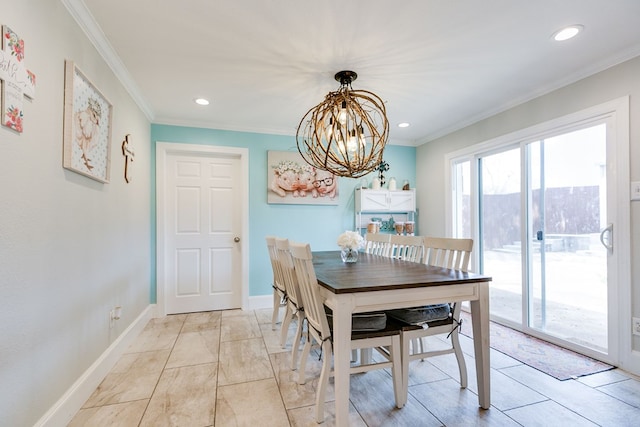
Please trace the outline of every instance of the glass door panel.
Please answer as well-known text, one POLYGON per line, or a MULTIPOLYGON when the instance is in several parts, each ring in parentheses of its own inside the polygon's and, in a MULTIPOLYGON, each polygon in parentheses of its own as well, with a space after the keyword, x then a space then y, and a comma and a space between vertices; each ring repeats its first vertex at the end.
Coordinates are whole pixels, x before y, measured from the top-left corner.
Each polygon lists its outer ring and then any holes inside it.
POLYGON ((480 183, 479 187, 480 221, 480 244, 479 251, 481 272, 490 275, 493 279, 490 283, 490 307, 491 315, 509 323, 522 324, 522 268, 521 245, 521 200, 520 147, 481 157, 478 161, 480 183))
POLYGON ((603 124, 528 144, 526 151, 529 165, 527 194, 528 276, 528 326, 542 332, 577 345, 607 353, 607 250, 600 242, 600 231, 606 227, 606 126, 603 124))

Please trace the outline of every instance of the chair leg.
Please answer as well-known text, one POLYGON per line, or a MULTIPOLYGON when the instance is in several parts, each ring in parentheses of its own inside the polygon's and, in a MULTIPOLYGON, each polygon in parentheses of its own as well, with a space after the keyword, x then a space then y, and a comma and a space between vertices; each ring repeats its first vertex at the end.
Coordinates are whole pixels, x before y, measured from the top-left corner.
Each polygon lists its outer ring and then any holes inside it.
MULTIPOLYGON (((417 353, 424 353, 426 348, 425 337, 421 337, 414 340, 414 349, 415 347, 417 353)), ((420 359, 422 360, 420 361, 424 361, 424 357, 420 359)))
POLYGON ((401 346, 401 340, 400 335, 392 336, 392 344, 390 350, 390 354, 392 362, 392 372, 394 392, 396 404, 397 408, 402 408, 405 403, 405 389, 408 395, 408 387, 404 383, 403 362, 401 346))
POLYGON ((402 393, 400 401, 401 404, 400 408, 406 404, 408 397, 408 376, 410 357, 410 344, 412 340, 403 333, 401 335, 401 359, 402 367, 401 371, 402 375, 402 383, 401 381, 402 389, 402 393))
POLYGON ((306 365, 310 352, 312 344, 312 338, 308 337, 307 341, 306 341, 301 355, 300 362, 300 366, 298 370, 298 384, 301 385, 305 384, 306 380, 305 376, 306 372, 306 365))
POLYGON ((282 348, 286 348, 286 341, 287 339, 289 326, 293 316, 293 312, 289 305, 287 304, 282 322, 281 329, 281 334, 280 343, 282 348))
POLYGON ((323 360, 321 372, 316 393, 316 419, 317 423, 322 423, 324 420, 324 406, 328 382, 330 374, 333 355, 332 348, 330 340, 327 340, 322 343, 323 353, 323 360))
POLYGON ((299 347, 301 339, 302 334, 303 322, 304 317, 300 311, 297 314, 297 324, 296 331, 292 346, 292 356, 291 369, 296 371, 297 366, 299 347))
POLYGON ((466 365, 463 353, 460 345, 459 338, 459 331, 457 327, 451 334, 452 345, 457 359, 459 369, 460 377, 460 382, 461 388, 467 388, 467 372, 466 365))
POLYGON ((272 325, 272 331, 276 329, 276 325, 278 318, 280 306, 280 296, 278 292, 274 289, 273 294, 273 304, 272 325))

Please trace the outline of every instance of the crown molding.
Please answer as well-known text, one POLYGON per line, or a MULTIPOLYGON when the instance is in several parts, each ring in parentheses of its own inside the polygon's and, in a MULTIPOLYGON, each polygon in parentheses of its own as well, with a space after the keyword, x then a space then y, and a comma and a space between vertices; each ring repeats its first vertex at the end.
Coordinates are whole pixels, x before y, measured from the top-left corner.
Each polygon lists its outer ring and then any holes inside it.
POLYGON ((63 4, 94 46, 121 83, 150 122, 154 121, 154 114, 151 108, 141 93, 137 85, 131 76, 129 72, 97 23, 95 19, 82 0, 60 0, 63 4))

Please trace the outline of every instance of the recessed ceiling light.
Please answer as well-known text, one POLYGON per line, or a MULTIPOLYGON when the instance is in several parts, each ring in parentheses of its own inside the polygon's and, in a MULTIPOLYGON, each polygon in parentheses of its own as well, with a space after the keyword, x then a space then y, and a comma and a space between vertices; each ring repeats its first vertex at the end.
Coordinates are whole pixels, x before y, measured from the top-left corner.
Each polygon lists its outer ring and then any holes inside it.
POLYGON ((557 41, 564 41, 572 38, 576 36, 580 32, 585 28, 581 25, 577 24, 578 25, 572 25, 564 28, 558 31, 553 34, 553 39, 557 41))
POLYGON ((403 122, 398 124, 398 127, 403 128, 405 128, 410 126, 410 124, 406 122, 403 122))
POLYGON ((203 98, 196 98, 194 101, 196 104, 206 106, 207 104, 208 106, 210 102, 207 99, 203 98))

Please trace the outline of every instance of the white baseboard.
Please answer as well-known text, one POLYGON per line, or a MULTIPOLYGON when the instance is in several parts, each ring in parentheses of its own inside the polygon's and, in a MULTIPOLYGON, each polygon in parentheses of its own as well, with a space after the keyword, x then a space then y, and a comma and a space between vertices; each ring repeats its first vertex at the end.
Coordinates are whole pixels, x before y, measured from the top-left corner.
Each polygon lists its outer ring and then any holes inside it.
POLYGON ((267 295, 253 296, 249 297, 249 310, 273 308, 273 294, 269 294, 271 295, 267 295))
POLYGON ((640 351, 632 350, 628 358, 624 362, 621 367, 625 371, 640 377, 640 351))
POLYGON ((55 427, 66 426, 111 370, 133 341, 144 328, 150 319, 154 317, 155 305, 149 305, 129 326, 81 376, 47 412, 36 423, 33 427, 55 427))

